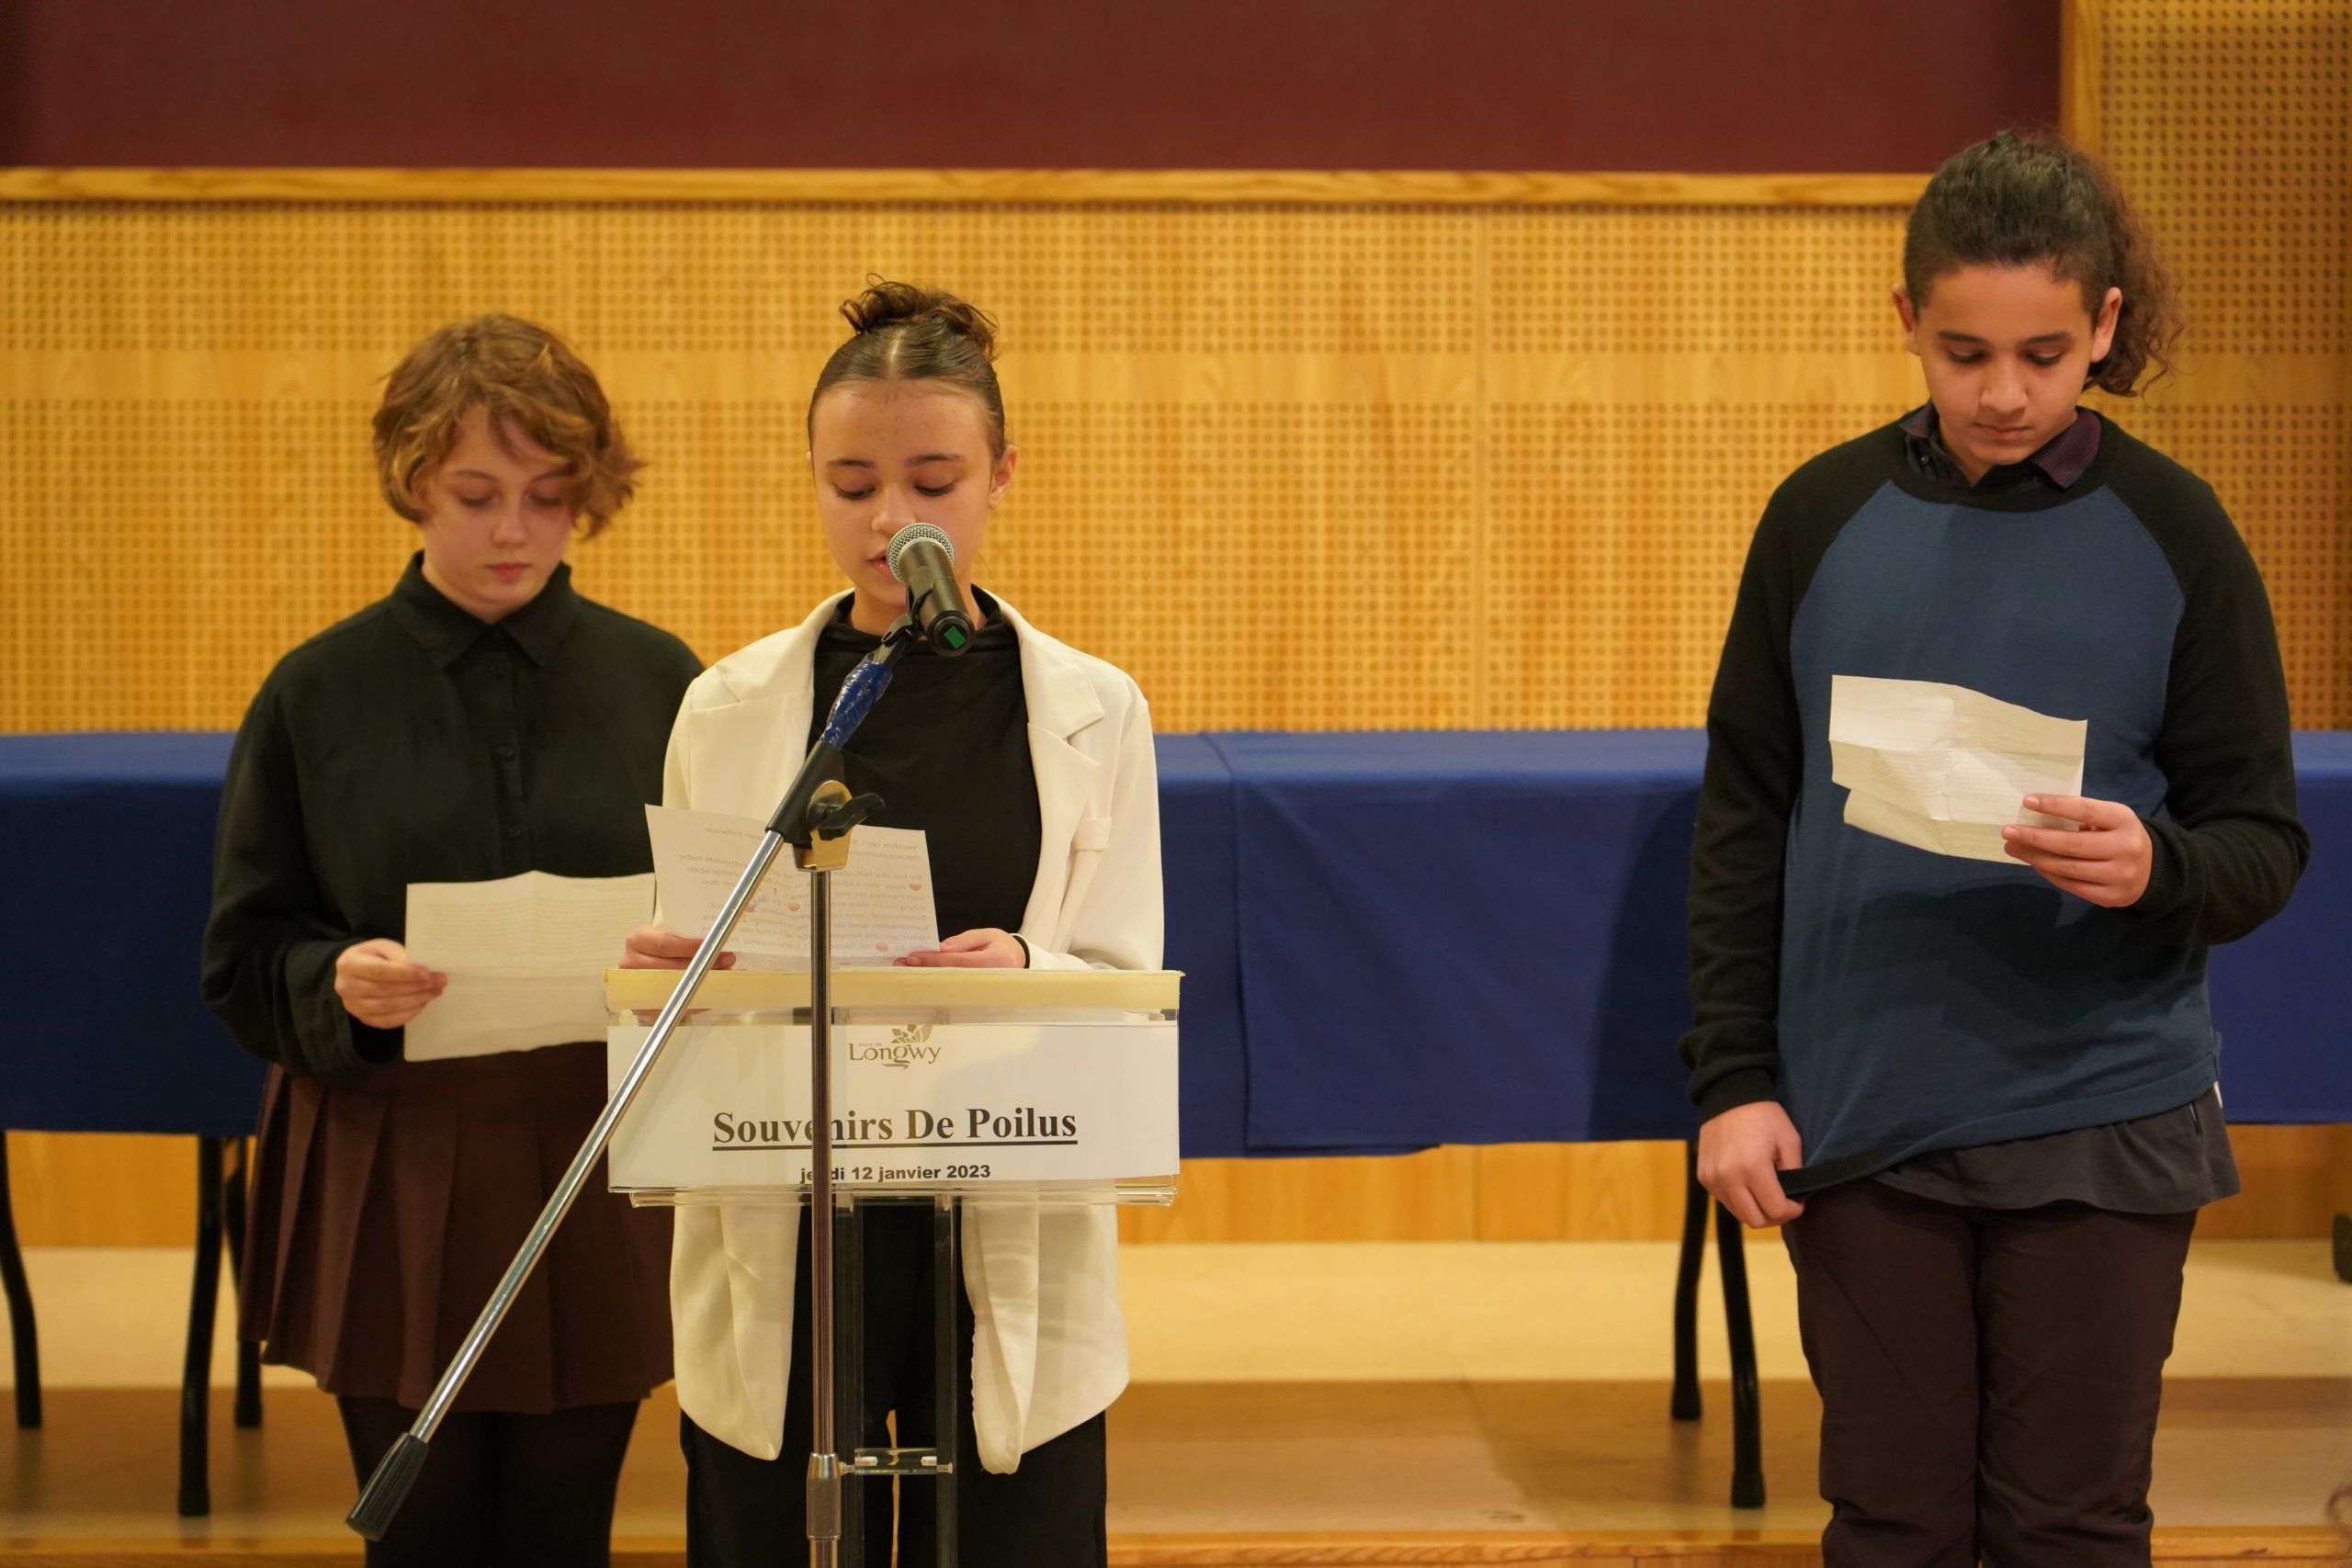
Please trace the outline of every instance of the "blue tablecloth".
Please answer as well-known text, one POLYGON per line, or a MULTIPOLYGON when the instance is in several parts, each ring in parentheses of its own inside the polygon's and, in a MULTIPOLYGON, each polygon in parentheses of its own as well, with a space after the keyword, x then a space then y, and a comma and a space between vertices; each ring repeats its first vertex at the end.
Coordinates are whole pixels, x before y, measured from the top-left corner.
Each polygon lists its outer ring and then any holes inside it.
MULTIPOLYGON (((1672 1046, 1685 1021, 1682 881, 1703 742, 1694 731, 1647 730, 1175 735, 1159 739, 1171 966, 1186 970, 1182 1107, 1185 1152, 1193 1156, 1388 1151, 1433 1144, 1686 1136, 1691 1127, 1672 1046)), ((56 999, 21 1002, 10 1071, 0 1077, 0 1126, 232 1134, 250 1128, 260 1075, 196 1002, 196 952, 208 894, 209 841, 228 738, 211 733, 0 737, 0 854, 17 892, 0 908, 0 938, 56 999)), ((2352 734, 2299 735, 2303 813, 2318 849, 2288 913, 2212 961, 2228 1108, 2238 1122, 2352 1122, 2352 1060, 2340 1024, 2352 1002, 2352 734)))
MULTIPOLYGON (((1170 831, 1170 965, 1193 972, 1186 986, 1186 1149, 1196 1155, 1360 1152, 1450 1143, 1688 1137, 1692 1127, 1672 1045, 1687 1023, 1683 884, 1704 742, 1696 730, 1247 734, 1164 738, 1163 801, 1184 793, 1184 838, 1170 831), (1206 840, 1219 814, 1197 795, 1214 773, 1206 751, 1226 765, 1231 819, 1229 846, 1206 840), (1174 875, 1182 868, 1212 907, 1188 908, 1174 875)), ((2352 1057, 2343 1025, 2352 1004, 2352 733, 2306 732, 2295 738, 2303 815, 2317 849, 2290 909, 2246 941, 2214 951, 2212 987, 2228 1112, 2240 1122, 2352 1122, 2352 1057)))
POLYGON ((2352 732, 2301 732, 2295 737, 2301 816, 2314 842, 2312 861, 2286 912, 2246 939, 2213 950, 2210 972, 2216 1023, 2222 1038, 2222 1085, 2227 1116, 2236 1122, 2294 1124, 2352 1122, 2352 732))
POLYGON ((0 950, 10 953, 18 979, 5 1072, 0 1072, 0 1128, 242 1135, 254 1130, 264 1067, 238 1048, 198 1000, 198 944, 210 897, 210 848, 231 738, 225 734, 152 732, 0 737, 0 863, 7 895, 0 900, 0 950))
MULTIPOLYGON (((1248 1090, 1242 1140, 1220 1152, 1364 1150, 1430 1144, 1686 1136, 1690 1123, 1672 1049, 1684 1009, 1683 882, 1702 741, 1694 732, 1249 733, 1204 737, 1229 769, 1241 1027, 1248 1090)), ((1190 921, 1170 896, 1170 965, 1190 969, 1190 921)), ((1209 987, 1187 984, 1187 1022, 1209 987)))

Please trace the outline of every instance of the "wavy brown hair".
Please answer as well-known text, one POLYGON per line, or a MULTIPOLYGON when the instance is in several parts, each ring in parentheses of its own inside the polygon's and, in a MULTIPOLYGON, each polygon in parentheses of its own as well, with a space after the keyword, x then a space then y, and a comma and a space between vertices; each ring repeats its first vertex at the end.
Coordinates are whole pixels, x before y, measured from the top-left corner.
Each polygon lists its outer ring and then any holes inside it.
POLYGON ((495 312, 444 326, 417 343, 390 373, 373 423, 373 442, 382 492, 393 510, 413 523, 424 517, 420 486, 451 452, 467 414, 479 407, 490 414, 492 433, 503 441, 509 427, 565 461, 566 500, 585 537, 599 534, 631 497, 641 461, 630 450, 594 372, 562 339, 543 326, 495 312))
POLYGON ((1905 287, 1915 305, 1924 305, 1937 278, 1962 266, 2048 265, 2060 278, 2078 284, 2094 319, 2109 288, 2120 289, 2121 305, 2109 353, 2089 367, 2086 384, 2125 397, 2172 372, 2171 348, 2181 329, 2177 296, 2145 230, 2104 167, 2056 136, 2004 131, 1951 157, 1936 173, 1908 220, 1903 259, 1905 287))
POLYGON ((924 379, 943 381, 967 390, 979 401, 987 419, 992 457, 1001 457, 1006 448, 1004 408, 994 367, 996 325, 985 312, 951 294, 868 276, 866 290, 840 307, 854 333, 833 352, 819 375, 808 404, 811 431, 815 405, 829 389, 845 382, 924 379))

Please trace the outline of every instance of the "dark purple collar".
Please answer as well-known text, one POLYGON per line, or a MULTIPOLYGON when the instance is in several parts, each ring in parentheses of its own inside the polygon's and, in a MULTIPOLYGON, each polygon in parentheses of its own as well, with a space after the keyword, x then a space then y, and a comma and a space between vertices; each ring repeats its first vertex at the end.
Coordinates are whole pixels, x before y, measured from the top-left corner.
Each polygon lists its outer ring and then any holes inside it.
MULTIPOLYGON (((2079 408, 2074 423, 2026 458, 1988 470, 1976 486, 1989 488, 2039 479, 2062 491, 2071 488, 2097 459, 2103 434, 2103 420, 2092 410, 2079 408)), ((1931 402, 1907 415, 1898 423, 1914 462, 1922 472, 1941 482, 1968 488, 1969 480, 1939 441, 1938 416, 1931 402)))

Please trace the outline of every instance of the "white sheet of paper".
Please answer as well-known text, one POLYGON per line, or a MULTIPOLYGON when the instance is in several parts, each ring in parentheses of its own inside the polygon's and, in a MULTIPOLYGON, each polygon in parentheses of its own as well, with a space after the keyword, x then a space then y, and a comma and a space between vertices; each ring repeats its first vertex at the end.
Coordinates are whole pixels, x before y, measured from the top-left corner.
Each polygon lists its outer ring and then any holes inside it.
POLYGON ((2073 823, 2021 808, 2028 794, 2080 795, 2088 722, 2055 718, 1955 684, 1839 675, 1833 677, 1829 728, 1834 782, 1849 789, 1843 819, 1852 826, 1934 853, 2014 864, 1999 830, 2010 822, 2073 829, 2073 823))
MULTIPOLYGON (((921 830, 862 827, 854 831, 847 866, 831 875, 833 962, 841 966, 888 964, 900 955, 938 947, 926 838, 921 830)), ((648 806, 647 815, 660 893, 660 920, 671 932, 700 938, 708 931, 763 834, 765 824, 750 818, 648 806)), ((743 967, 806 969, 808 960, 808 878, 784 856, 771 867, 727 943, 743 967)))
POLYGON ((529 1049, 600 1038, 608 1025, 602 976, 618 963, 627 931, 650 919, 655 888, 652 874, 607 878, 573 878, 532 871, 514 877, 473 883, 411 884, 407 891, 405 946, 411 960, 447 974, 447 988, 406 1026, 404 1054, 409 1060, 432 1060, 529 1049))

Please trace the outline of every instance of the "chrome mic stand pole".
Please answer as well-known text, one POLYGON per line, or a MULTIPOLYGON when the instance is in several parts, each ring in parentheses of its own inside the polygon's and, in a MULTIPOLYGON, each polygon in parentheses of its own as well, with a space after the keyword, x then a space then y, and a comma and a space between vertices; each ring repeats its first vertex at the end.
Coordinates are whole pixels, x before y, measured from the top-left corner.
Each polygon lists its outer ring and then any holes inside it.
MULTIPOLYGON (((811 1144, 809 1254, 812 1445, 805 1483, 810 1568, 840 1568, 845 1540, 854 1551, 862 1545, 861 1521, 851 1517, 845 1506, 849 1482, 913 1476, 930 1480, 941 1489, 934 1511, 936 1565, 953 1568, 956 1561, 954 1468, 956 1430, 953 1292, 962 1288, 952 1273, 956 1214, 952 1206, 934 1215, 934 1359, 937 1402, 933 1448, 861 1448, 863 1414, 857 1397, 863 1380, 852 1377, 848 1432, 840 1425, 840 1359, 836 1316, 839 1304, 831 1130, 831 874, 847 863, 849 842, 846 834, 796 848, 796 862, 809 875, 811 920, 810 1021, 811 1144), (850 1467, 842 1465, 842 1447, 849 1449, 850 1467)), ((830 782, 816 790, 815 808, 861 814, 872 796, 853 801, 843 784, 830 782)), ((847 1286, 854 1303, 863 1299, 856 1241, 853 1239, 847 1286)), ((858 1346, 853 1336, 850 1362, 854 1371, 858 1346)))
MULTIPOLYGON (((810 878, 810 1078, 811 1187, 809 1201, 812 1447, 806 1475, 806 1512, 811 1568, 839 1568, 843 1518, 843 1481, 839 1460, 834 1334, 834 1231, 831 1086, 830 879, 832 870, 847 860, 848 843, 846 837, 830 843, 813 843, 795 856, 810 878)), ((819 799, 836 793, 841 803, 849 800, 847 788, 835 782, 820 790, 819 799)))
MULTIPOLYGON (((877 701, 890 678, 890 666, 919 634, 904 616, 844 682, 819 743, 812 748, 711 929, 700 943, 640 1049, 411 1428, 385 1453, 346 1517, 346 1525, 369 1540, 380 1540, 421 1472, 435 1432, 599 1160, 771 864, 786 842, 796 845, 796 860, 807 854, 838 866, 847 859, 846 834, 880 801, 870 796, 853 799, 841 781, 842 745, 877 701)), ((811 1130, 818 1155, 814 1177, 824 1201, 831 1202, 830 1126, 811 1130)), ((812 974, 812 1043, 828 1035, 821 966, 812 974)), ((834 1556, 818 1560, 830 1568, 838 1556, 838 1481, 831 1495, 835 1529, 834 1556)), ((826 942, 812 907, 812 950, 825 952, 826 942)), ((813 1560, 817 1494, 812 1460, 811 1521, 813 1560)), ((812 876, 812 889, 820 898, 829 890, 823 873, 812 876)), ((817 1074, 824 1072, 824 1053, 818 1052, 817 1074)), ((831 1268, 830 1235, 821 1254, 831 1268)))

